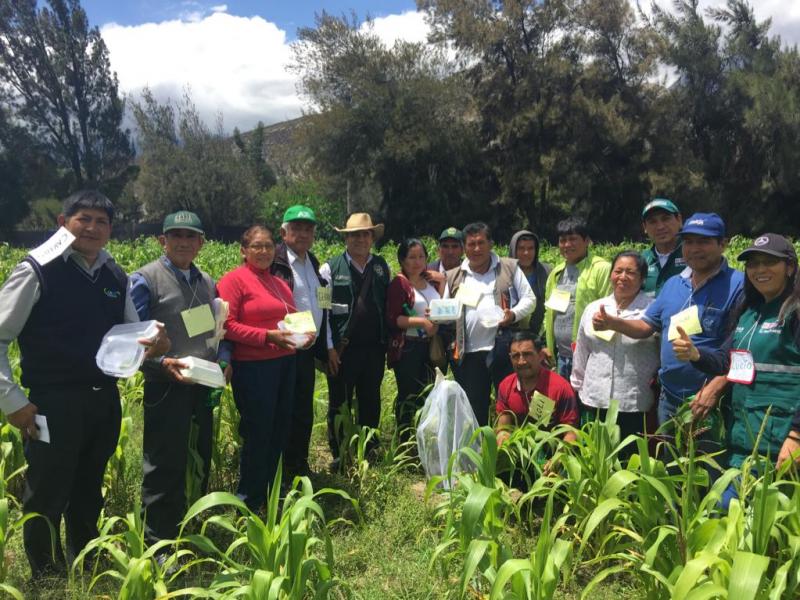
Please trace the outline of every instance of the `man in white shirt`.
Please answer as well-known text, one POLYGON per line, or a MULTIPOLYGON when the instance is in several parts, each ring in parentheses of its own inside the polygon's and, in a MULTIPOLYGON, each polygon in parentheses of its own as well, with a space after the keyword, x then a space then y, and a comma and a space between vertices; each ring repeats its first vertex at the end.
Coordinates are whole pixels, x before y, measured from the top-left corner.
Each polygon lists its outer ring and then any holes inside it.
POLYGON ((271 268, 272 274, 284 279, 292 290, 297 312, 310 311, 317 329, 317 340, 311 348, 297 350, 296 358, 295 403, 292 410, 292 420, 283 456, 285 472, 290 475, 307 475, 310 471, 308 457, 314 417, 313 404, 315 384, 315 358, 327 361, 326 341, 329 337, 327 321, 327 310, 330 306, 328 283, 320 276, 318 260, 311 251, 315 237, 316 218, 312 209, 302 205, 293 205, 286 210, 281 228, 282 243, 278 245, 271 268))
POLYGON ((456 380, 466 392, 480 426, 488 425, 491 379, 487 359, 494 346, 498 329, 519 321, 531 314, 535 307, 536 299, 524 274, 517 264, 516 259, 500 258, 492 250, 491 229, 484 223, 477 222, 466 226, 463 231, 466 257, 461 265, 447 272, 447 287, 446 296, 461 299, 464 310, 463 353, 460 349, 462 340, 455 340, 453 367, 456 380), (519 299, 515 306, 511 306, 512 289, 514 297, 519 299))

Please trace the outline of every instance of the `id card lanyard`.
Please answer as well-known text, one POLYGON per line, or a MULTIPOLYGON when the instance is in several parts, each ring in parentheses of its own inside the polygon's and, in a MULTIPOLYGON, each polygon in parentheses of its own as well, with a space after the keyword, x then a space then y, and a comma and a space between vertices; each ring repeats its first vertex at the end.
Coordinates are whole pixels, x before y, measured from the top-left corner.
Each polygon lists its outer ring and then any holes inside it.
POLYGON ((727 380, 734 383, 738 383, 748 385, 752 384, 755 378, 755 365, 752 354, 750 351, 750 346, 754 335, 761 322, 760 317, 749 330, 743 335, 742 342, 747 338, 746 348, 739 348, 730 350, 730 367, 727 376, 727 380))

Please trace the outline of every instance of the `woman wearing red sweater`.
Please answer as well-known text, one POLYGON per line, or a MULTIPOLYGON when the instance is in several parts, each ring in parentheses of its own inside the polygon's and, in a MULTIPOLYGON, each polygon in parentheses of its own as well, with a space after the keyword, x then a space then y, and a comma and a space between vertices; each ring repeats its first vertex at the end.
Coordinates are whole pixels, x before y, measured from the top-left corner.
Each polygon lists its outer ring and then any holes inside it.
POLYGON ((218 283, 219 296, 229 304, 229 313, 226 323, 226 338, 233 343, 232 365, 233 369, 232 386, 235 403, 240 413, 239 431, 243 442, 240 461, 240 479, 237 492, 251 510, 256 511, 264 504, 268 487, 273 482, 288 430, 294 393, 295 369, 295 349, 290 342, 290 332, 278 330, 278 324, 289 313, 296 311, 291 290, 284 281, 270 274, 269 269, 275 255, 275 246, 270 229, 255 224, 242 235, 241 248, 244 264, 223 276, 218 283))

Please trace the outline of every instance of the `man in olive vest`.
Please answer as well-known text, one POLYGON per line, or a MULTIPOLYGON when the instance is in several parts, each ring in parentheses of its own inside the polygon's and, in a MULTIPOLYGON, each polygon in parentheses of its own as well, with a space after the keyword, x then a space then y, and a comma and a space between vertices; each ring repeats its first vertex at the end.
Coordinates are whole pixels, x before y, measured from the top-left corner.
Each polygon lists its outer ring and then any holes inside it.
POLYGON ((332 288, 332 300, 330 317, 331 335, 328 345, 328 385, 329 389, 328 438, 334 460, 331 469, 339 469, 339 447, 341 432, 336 429, 336 417, 344 405, 350 410, 354 391, 357 401, 356 424, 377 428, 380 420, 380 388, 384 373, 387 338, 385 319, 386 292, 390 279, 390 271, 385 259, 371 252, 374 241, 382 235, 384 228, 382 224, 374 225, 368 213, 354 213, 348 218, 345 228, 335 230, 344 233, 346 252, 333 258, 321 267, 320 274, 332 288))
MULTIPOLYGON (((142 509, 146 520, 145 531, 148 542, 174 538, 186 509, 186 474, 192 428, 196 428, 196 451, 203 464, 192 466, 197 474, 202 473, 199 489, 202 494, 206 492, 210 467, 212 438, 212 406, 209 387, 187 382, 180 373, 185 366, 178 358, 193 357, 214 362, 217 358, 217 349, 214 343, 207 343, 215 334, 213 301, 216 295, 214 281, 193 263, 204 242, 203 226, 199 218, 194 212, 180 211, 166 216, 159 241, 165 252, 160 258, 144 266, 131 275, 131 296, 141 320, 155 319, 164 323, 173 343, 170 352, 158 360, 145 362, 143 453, 142 509)), ((224 360, 221 365, 230 377, 230 369, 224 360)))
MULTIPOLYGON (((490 393, 492 381, 487 360, 494 347, 498 330, 526 318, 535 309, 536 299, 525 275, 519 267, 516 259, 500 258, 492 250, 491 229, 484 223, 478 222, 467 225, 463 231, 466 257, 460 266, 446 272, 449 296, 460 299, 464 310, 464 331, 463 350, 457 350, 454 357, 453 371, 456 380, 466 393, 480 426, 488 425, 490 393), (500 310, 502 315, 498 318, 487 318, 492 310, 500 310), (512 306, 512 290, 517 302, 512 306)), ((456 340, 456 347, 462 345, 456 340)))

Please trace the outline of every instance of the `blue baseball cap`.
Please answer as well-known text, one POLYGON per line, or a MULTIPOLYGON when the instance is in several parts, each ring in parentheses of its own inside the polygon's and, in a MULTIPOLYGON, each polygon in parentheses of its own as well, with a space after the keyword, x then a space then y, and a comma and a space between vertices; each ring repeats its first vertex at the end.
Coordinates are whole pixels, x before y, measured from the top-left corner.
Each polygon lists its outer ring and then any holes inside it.
POLYGON ((689 219, 685 221, 682 228, 679 233, 682 235, 689 234, 693 234, 708 237, 724 238, 726 234, 725 224, 720 216, 715 213, 695 213, 689 219))

